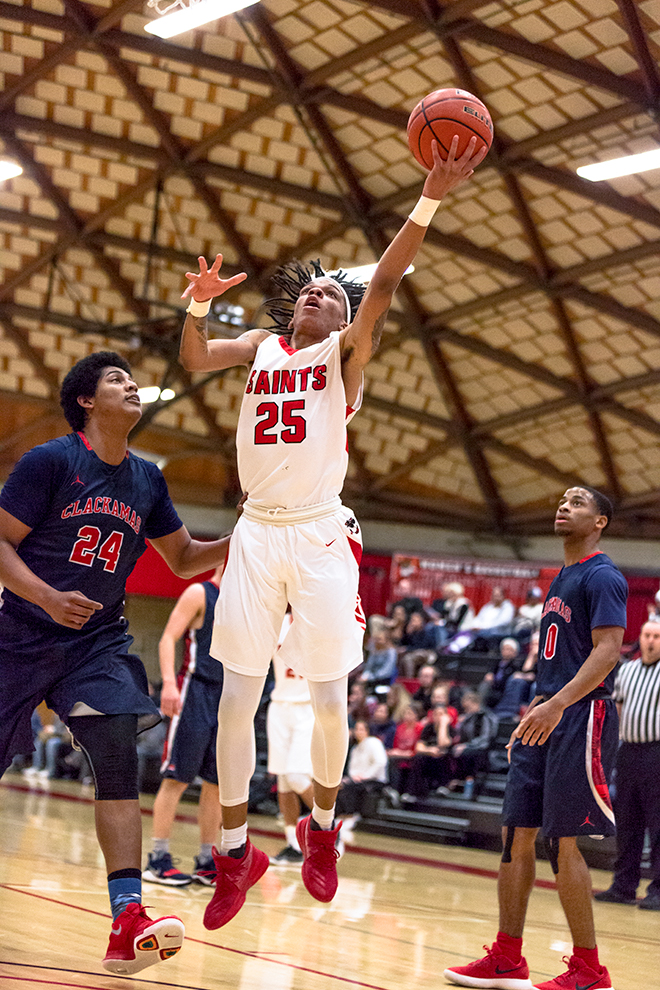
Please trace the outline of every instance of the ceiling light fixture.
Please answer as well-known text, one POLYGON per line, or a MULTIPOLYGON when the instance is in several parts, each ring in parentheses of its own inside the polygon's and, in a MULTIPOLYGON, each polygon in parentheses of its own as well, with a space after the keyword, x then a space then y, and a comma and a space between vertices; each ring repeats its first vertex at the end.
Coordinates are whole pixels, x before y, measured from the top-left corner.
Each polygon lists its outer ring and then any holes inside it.
MULTIPOLYGON (((163 38, 170 38, 255 4, 258 0, 201 0, 197 2, 189 0, 189 6, 185 6, 185 0, 175 0, 161 12, 165 15, 151 21, 145 25, 145 31, 163 38), (173 10, 176 6, 180 8, 173 10)), ((160 8, 165 0, 149 0, 147 6, 153 7, 161 14, 160 8)))
POLYGON ((0 182, 20 175, 23 171, 22 167, 13 162, 4 160, 0 160, 0 182))
POLYGON ((138 389, 138 394, 143 404, 155 402, 159 400, 168 401, 175 397, 175 392, 168 388, 161 390, 159 386, 150 386, 138 389))
POLYGON ((576 170, 578 175, 592 181, 597 181, 634 174, 660 167, 660 149, 653 150, 580 167, 576 170))

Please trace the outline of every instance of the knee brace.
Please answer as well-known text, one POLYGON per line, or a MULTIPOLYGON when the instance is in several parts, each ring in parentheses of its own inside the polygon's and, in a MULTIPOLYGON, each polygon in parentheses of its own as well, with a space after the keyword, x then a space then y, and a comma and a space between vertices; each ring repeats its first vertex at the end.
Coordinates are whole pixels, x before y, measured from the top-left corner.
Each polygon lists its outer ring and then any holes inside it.
POLYGON ((90 765, 95 783, 95 800, 138 800, 137 726, 138 718, 136 714, 113 715, 74 716, 69 719, 69 727, 75 742, 85 755, 90 765))

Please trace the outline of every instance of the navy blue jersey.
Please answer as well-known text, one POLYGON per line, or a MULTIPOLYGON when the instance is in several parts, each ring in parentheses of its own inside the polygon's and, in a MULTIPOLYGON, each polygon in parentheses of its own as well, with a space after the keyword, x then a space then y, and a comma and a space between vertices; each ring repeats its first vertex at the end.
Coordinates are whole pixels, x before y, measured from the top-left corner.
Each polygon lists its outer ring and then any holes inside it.
POLYGON ((222 684, 223 678, 223 667, 221 662, 212 657, 210 653, 215 607, 219 592, 219 586, 210 581, 201 583, 205 593, 205 612, 202 626, 198 629, 188 631, 185 643, 184 662, 179 676, 180 680, 188 673, 212 682, 222 684))
MULTIPOLYGON (((540 695, 550 695, 559 691, 575 676, 593 648, 592 629, 609 626, 627 627, 626 608, 628 588, 625 578, 607 555, 598 552, 572 565, 563 567, 552 583, 544 604, 540 633, 536 691, 540 695)), ((613 670, 604 681, 603 687, 609 694, 613 690, 615 675, 613 670)))
MULTIPOLYGON (((146 539, 163 537, 177 531, 182 525, 171 501, 162 472, 153 464, 129 453, 119 465, 109 465, 97 456, 82 433, 72 433, 32 449, 21 458, 0 493, 0 507, 32 529, 18 547, 18 555, 35 574, 58 591, 77 590, 103 605, 102 609, 94 612, 84 627, 86 632, 117 620, 122 614, 126 582, 137 560, 146 548, 146 539)), ((37 622, 58 630, 62 629, 43 609, 4 589, 2 610, 3 617, 37 622)))

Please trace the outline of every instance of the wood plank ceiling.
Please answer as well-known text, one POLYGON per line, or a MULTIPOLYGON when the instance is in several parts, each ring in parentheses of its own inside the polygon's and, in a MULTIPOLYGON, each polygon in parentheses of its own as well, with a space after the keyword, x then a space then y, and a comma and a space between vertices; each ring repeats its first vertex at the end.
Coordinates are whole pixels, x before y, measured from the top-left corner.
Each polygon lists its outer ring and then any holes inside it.
MULTIPOLYGON (((25 449, 64 430, 57 403, 58 383, 76 358, 102 346, 125 352, 140 384, 174 388, 176 399, 148 407, 134 445, 159 457, 176 500, 233 506, 238 493, 233 438, 245 375, 239 370, 205 378, 187 375, 175 361, 185 271, 221 250, 227 271, 247 271, 250 278, 225 301, 244 310, 243 325, 257 325, 273 268, 285 259, 321 257, 327 268, 371 263, 391 239, 419 195, 424 175, 407 150, 405 127, 410 109, 430 89, 460 85, 488 104, 496 126, 493 150, 473 178, 442 205, 415 265, 398 290, 379 354, 367 370, 365 405, 350 427, 351 465, 344 498, 365 517, 522 535, 546 531, 556 497, 568 485, 586 483, 608 491, 619 507, 618 535, 660 537, 660 169, 599 184, 577 177, 580 164, 650 149, 660 144, 660 0, 369 0, 267 0, 179 38, 164 42, 143 32, 153 13, 142 0, 0 0, 3 87, 0 96, 0 152, 23 165, 24 174, 0 188, 0 415, 0 481, 25 449)), ((222 306, 215 332, 238 334, 222 306)))

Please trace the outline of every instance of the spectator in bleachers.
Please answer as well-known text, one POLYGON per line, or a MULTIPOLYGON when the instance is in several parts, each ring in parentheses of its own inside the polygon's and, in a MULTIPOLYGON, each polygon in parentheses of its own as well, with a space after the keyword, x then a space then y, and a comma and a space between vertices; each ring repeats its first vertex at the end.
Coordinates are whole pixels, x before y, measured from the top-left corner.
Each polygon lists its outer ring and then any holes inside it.
POLYGON ((402 676, 411 678, 416 676, 417 671, 423 664, 434 663, 437 658, 435 650, 436 640, 435 625, 425 612, 416 611, 410 614, 404 634, 400 640, 399 669, 402 676))
POLYGON ((396 723, 391 716, 390 711, 386 702, 379 702, 374 710, 369 726, 371 735, 375 736, 380 739, 386 750, 392 749, 396 728, 396 723))
POLYGON ((488 762, 488 752, 496 735, 498 721, 496 716, 484 708, 477 692, 467 691, 463 697, 464 713, 459 721, 458 728, 451 750, 452 779, 445 791, 450 794, 463 782, 463 798, 470 799, 474 796, 475 776, 487 770, 488 762))
POLYGON ((409 579, 404 577, 399 582, 396 587, 396 591, 399 597, 392 607, 394 609, 397 605, 403 607, 406 613, 408 619, 412 613, 416 611, 422 612, 424 608, 423 604, 420 598, 411 594, 412 589, 412 585, 409 579))
POLYGON ((347 839, 350 832, 362 814, 365 797, 375 790, 382 790, 387 780, 387 771, 388 757, 382 742, 378 737, 369 734, 369 722, 357 718, 353 730, 354 743, 349 752, 347 774, 343 777, 337 797, 336 806, 336 813, 343 818, 343 838, 347 839))
POLYGON ((472 623, 473 630, 490 645, 501 638, 510 634, 515 612, 514 604, 505 597, 503 589, 498 585, 492 588, 491 600, 480 609, 472 623))
POLYGON ((371 714, 364 685, 359 680, 355 680, 350 688, 348 698, 348 723, 350 728, 353 729, 357 720, 361 720, 369 722, 371 714))
POLYGON ((450 777, 449 751, 452 743, 451 728, 451 718, 444 705, 438 705, 433 710, 421 731, 415 747, 415 754, 411 763, 407 789, 400 797, 403 802, 412 802, 426 797, 430 791, 447 783, 450 777))
POLYGON ((518 608, 513 625, 513 636, 522 643, 527 643, 531 635, 540 628, 543 609, 543 596, 540 587, 533 587, 528 590, 525 602, 518 608))
POLYGON ((448 582, 442 588, 442 599, 436 599, 432 604, 432 609, 437 621, 436 636, 437 647, 443 646, 462 629, 470 629, 474 616, 474 611, 471 604, 464 594, 464 586, 457 582, 448 582))
POLYGON ((652 603, 647 606, 648 610, 648 621, 660 621, 660 589, 656 594, 652 603))
POLYGON ((433 689, 437 679, 437 669, 431 664, 425 664, 418 670, 418 676, 419 686, 412 696, 412 701, 421 708, 424 715, 428 713, 432 707, 431 696, 433 689))
POLYGON ((452 732, 458 723, 459 717, 459 709, 454 706, 450 703, 450 698, 451 682, 447 681, 436 681, 432 688, 430 702, 431 700, 431 711, 438 706, 445 707, 450 718, 452 732))
POLYGON ((408 704, 404 710, 402 719, 397 725, 392 748, 388 750, 389 764, 389 779, 392 789, 398 794, 405 792, 411 763, 415 753, 415 746, 422 730, 422 725, 419 719, 419 712, 414 705, 408 704))
POLYGON ((395 604, 390 611, 390 616, 385 622, 385 627, 388 629, 391 642, 396 647, 398 647, 404 634, 408 619, 406 611, 402 604, 395 604))
POLYGON ((523 662, 520 656, 520 649, 518 641, 512 637, 506 637, 499 643, 499 657, 492 670, 486 673, 479 687, 478 693, 487 708, 494 709, 503 697, 507 683, 514 673, 522 668, 523 662))
POLYGON ((402 683, 396 681, 391 686, 387 694, 387 704, 393 719, 397 725, 403 720, 406 709, 411 705, 412 701, 411 695, 402 683))
POLYGON ((364 684, 367 693, 371 694, 380 687, 388 687, 396 677, 397 671, 397 649, 392 645, 388 630, 384 629, 373 632, 366 662, 357 678, 364 684))

